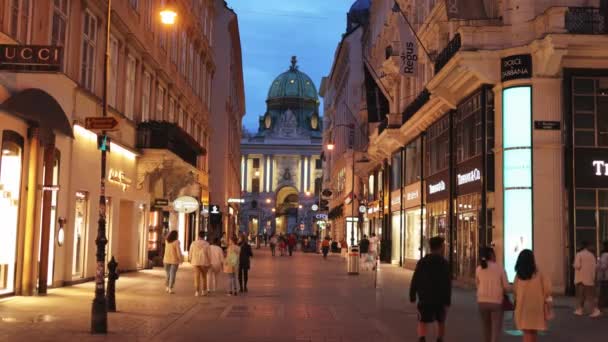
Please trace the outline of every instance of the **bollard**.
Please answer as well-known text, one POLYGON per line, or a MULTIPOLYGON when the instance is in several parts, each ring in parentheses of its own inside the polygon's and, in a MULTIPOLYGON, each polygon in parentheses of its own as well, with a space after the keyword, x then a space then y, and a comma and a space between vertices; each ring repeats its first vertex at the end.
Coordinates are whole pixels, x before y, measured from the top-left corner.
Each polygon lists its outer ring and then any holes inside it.
POLYGON ((115 283, 119 276, 117 269, 118 264, 115 260, 113 255, 110 261, 107 266, 109 271, 108 274, 108 278, 106 298, 107 312, 116 312, 115 291, 115 283))

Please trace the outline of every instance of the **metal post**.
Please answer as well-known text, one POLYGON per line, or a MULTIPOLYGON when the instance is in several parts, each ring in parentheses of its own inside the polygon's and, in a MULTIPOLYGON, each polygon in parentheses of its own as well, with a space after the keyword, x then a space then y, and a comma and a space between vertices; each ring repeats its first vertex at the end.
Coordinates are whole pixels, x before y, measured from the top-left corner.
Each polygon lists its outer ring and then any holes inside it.
POLYGON ((107 312, 116 312, 115 291, 115 283, 119 276, 117 269, 118 264, 115 259, 113 255, 110 261, 107 266, 109 271, 108 274, 108 280, 106 301, 107 305, 107 312))
MULTIPOLYGON (((97 246, 96 259, 95 296, 92 305, 91 330, 91 334, 107 334, 107 309, 105 295, 105 284, 104 280, 105 270, 105 247, 107 243, 106 232, 106 208, 105 187, 106 165, 106 148, 101 148, 101 166, 99 207, 98 230, 96 240, 96 248, 97 246)), ((107 117, 107 101, 108 69, 109 62, 111 15, 112 1, 108 0, 107 6, 106 27, 106 40, 103 75, 103 96, 102 94, 103 107, 102 116, 107 117)), ((107 132, 103 131, 101 135, 105 138, 107 132)))
MULTIPOLYGON (((350 243, 351 241, 350 247, 354 246, 354 227, 355 221, 354 223, 355 207, 355 188, 354 190, 355 182, 355 158, 354 141, 353 141, 352 158, 352 167, 351 188, 351 192, 352 196, 351 203, 351 236, 350 243)), ((354 140, 354 127, 353 129, 353 140, 354 140)))

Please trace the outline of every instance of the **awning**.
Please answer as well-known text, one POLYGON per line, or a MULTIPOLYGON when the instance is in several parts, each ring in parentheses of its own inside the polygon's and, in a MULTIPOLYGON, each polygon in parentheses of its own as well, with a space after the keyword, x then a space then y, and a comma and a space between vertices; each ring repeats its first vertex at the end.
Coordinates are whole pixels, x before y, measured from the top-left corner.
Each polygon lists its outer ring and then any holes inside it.
POLYGON ((0 107, 1 109, 11 113, 31 123, 36 124, 42 129, 49 129, 53 131, 73 138, 73 132, 72 127, 64 111, 59 103, 50 95, 41 89, 30 88, 21 91, 8 98, 0 107))

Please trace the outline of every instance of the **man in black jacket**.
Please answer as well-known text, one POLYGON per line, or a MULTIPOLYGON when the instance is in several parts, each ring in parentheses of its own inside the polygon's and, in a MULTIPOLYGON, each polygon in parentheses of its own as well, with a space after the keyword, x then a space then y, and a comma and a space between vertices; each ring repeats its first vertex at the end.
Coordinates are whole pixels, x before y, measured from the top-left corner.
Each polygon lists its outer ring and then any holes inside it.
POLYGON ((437 322, 438 328, 438 335, 437 342, 442 342, 445 334, 445 322, 447 315, 447 309, 451 303, 451 274, 449 265, 443 256, 445 247, 444 240, 442 237, 432 237, 430 241, 431 252, 418 262, 411 282, 410 293, 410 300, 413 304, 418 299, 419 322, 417 331, 420 342, 426 342, 426 330, 428 324, 437 322))

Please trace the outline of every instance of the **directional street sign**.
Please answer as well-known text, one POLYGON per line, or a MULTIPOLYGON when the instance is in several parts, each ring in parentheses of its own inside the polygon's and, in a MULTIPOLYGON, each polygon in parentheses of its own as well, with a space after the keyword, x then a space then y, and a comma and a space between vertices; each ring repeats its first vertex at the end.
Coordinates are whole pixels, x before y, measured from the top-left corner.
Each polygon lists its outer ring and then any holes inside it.
POLYGON ((86 117, 85 120, 85 128, 92 130, 103 130, 107 131, 116 130, 118 125, 118 121, 112 117, 86 117))

